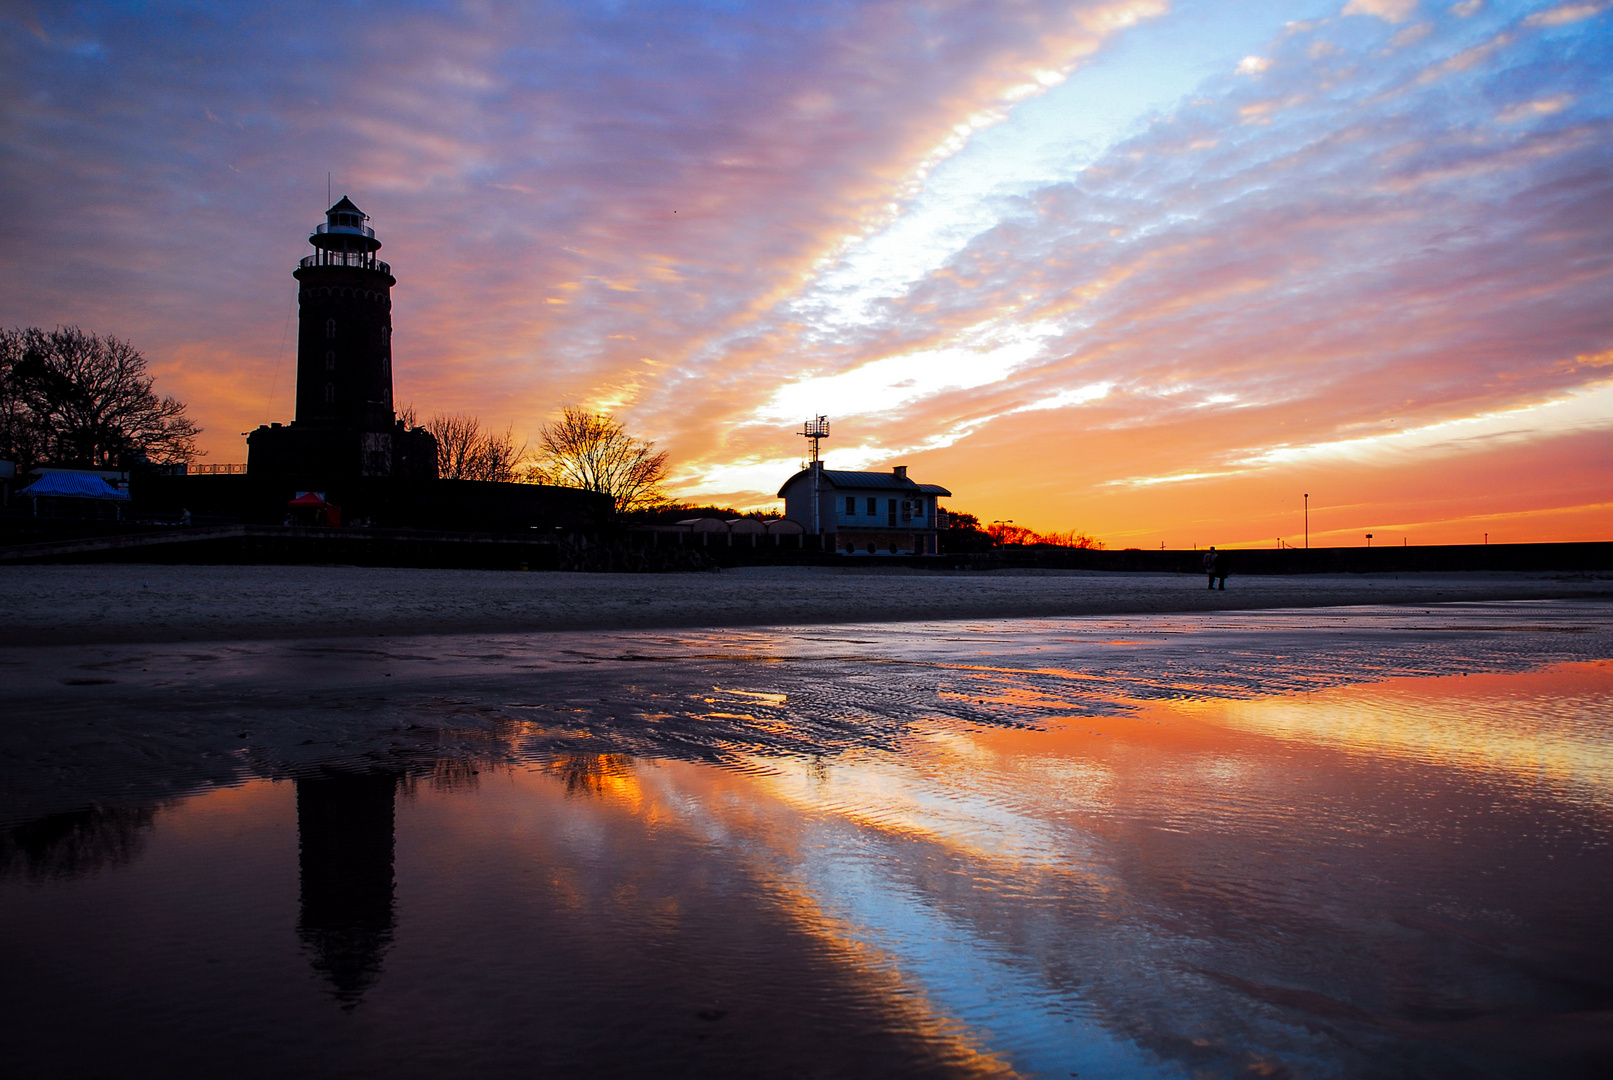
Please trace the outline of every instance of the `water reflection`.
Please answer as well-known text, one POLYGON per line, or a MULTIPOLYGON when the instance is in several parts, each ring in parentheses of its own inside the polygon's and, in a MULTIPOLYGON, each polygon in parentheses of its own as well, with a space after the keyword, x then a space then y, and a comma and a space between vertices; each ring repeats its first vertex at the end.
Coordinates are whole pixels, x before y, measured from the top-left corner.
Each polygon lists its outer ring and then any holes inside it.
POLYGON ((560 756, 549 766, 563 782, 568 796, 589 795, 599 797, 637 788, 633 774, 633 759, 627 755, 615 754, 573 754, 560 756))
MULTIPOLYGON (((123 1053, 166 1064, 182 1053, 231 1072, 419 1075, 1246 1076, 1602 1076, 1613 1057, 1613 944, 1602 923, 1613 880, 1613 669, 1605 632, 1510 638, 1496 651, 1479 635, 1441 640, 1410 659, 1385 644, 1376 676, 1363 676, 1368 634, 1346 649, 1317 633, 1307 658, 1282 669, 1284 644, 1245 627, 1206 660, 1178 637, 1086 633, 1062 624, 991 646, 891 645, 896 661, 817 655, 760 662, 705 658, 655 674, 499 671, 387 715, 380 737, 403 745, 416 718, 435 708, 437 750, 379 770, 286 770, 256 748, 261 779, 126 815, 40 820, 4 840, 10 872, 0 883, 0 948, 17 976, 0 984, 0 1013, 55 1040, 20 1047, 25 1072, 48 1056, 63 1074, 123 1053), (59 1037, 86 1008, 98 1016, 99 1047, 59 1037), (1486 650, 1545 660, 1474 675, 1486 650), (1249 672, 1277 672, 1269 692, 1249 672)), ((287 720, 319 732, 354 719, 287 720)), ((1415 636, 1386 623, 1390 644, 1415 636)))
POLYGON ((0 831, 0 877, 19 875, 30 879, 71 878, 126 864, 140 855, 157 810, 152 807, 91 807, 82 810, 50 815, 0 831))
POLYGON ((400 775, 385 772, 364 774, 335 773, 296 780, 300 894, 298 934, 310 954, 312 966, 329 980, 334 997, 351 1011, 380 975, 383 957, 394 938, 394 806, 400 775))

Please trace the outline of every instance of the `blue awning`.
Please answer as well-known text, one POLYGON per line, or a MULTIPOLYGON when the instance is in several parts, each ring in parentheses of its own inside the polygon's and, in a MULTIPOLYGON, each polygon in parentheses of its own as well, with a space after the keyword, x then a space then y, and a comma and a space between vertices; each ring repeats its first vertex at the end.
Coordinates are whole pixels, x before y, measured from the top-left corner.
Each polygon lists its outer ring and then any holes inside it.
POLYGON ((50 473, 16 493, 21 496, 84 498, 117 501, 130 501, 130 496, 116 488, 99 476, 73 473, 50 473))

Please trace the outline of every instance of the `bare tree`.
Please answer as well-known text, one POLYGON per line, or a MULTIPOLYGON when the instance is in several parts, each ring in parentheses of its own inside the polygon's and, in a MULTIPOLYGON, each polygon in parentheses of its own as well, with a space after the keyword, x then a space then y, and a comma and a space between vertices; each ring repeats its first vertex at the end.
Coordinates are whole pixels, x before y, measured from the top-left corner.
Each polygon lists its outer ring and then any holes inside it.
POLYGON ((0 453, 30 465, 42 461, 93 466, 114 466, 133 456, 160 463, 188 462, 197 457, 196 438, 201 431, 185 414, 185 406, 172 397, 157 397, 143 355, 130 344, 116 338, 87 334, 73 326, 47 332, 38 328, 0 330, 0 453))
MULTIPOLYGON (((1072 530, 1061 533, 1057 532, 1045 534, 1005 521, 997 521, 990 524, 984 531, 997 545, 1046 545, 1086 549, 1103 549, 1104 543, 1087 534, 1072 530)), ((961 515, 953 514, 954 518, 966 517, 978 524, 978 520, 971 515, 961 515)))
POLYGON ((20 330, 0 330, 0 458, 11 460, 28 469, 43 457, 44 436, 28 404, 29 395, 16 371, 24 359, 28 332, 20 330))
POLYGON ((479 474, 478 479, 499 482, 511 482, 517 480, 522 473, 521 466, 528 453, 525 442, 518 446, 513 442, 513 427, 508 427, 504 433, 498 434, 490 432, 483 436, 477 452, 476 470, 479 474))
POLYGON ((438 446, 438 477, 444 479, 480 479, 470 475, 474 468, 481 436, 479 420, 473 416, 462 414, 449 415, 437 414, 424 427, 436 438, 438 446))
POLYGON ((502 482, 509 482, 518 479, 521 464, 528 454, 525 443, 518 446, 514 443, 512 427, 501 434, 483 431, 477 418, 466 414, 446 415, 438 414, 425 427, 438 441, 439 478, 502 482))
POLYGON ((542 427, 537 465, 549 482, 611 495, 618 513, 641 509, 666 501, 660 486, 667 477, 669 454, 655 451, 653 443, 629 436, 622 424, 607 414, 590 412, 573 406, 564 407, 559 419, 542 427))

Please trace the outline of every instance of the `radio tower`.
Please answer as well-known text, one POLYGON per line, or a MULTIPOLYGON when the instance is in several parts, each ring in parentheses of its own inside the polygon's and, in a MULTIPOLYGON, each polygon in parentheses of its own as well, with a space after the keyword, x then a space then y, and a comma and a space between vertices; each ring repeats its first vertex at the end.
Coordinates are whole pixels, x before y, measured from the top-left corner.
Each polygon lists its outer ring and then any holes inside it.
POLYGON ((821 440, 828 438, 830 434, 830 426, 827 417, 819 414, 815 419, 807 421, 799 434, 810 441, 810 458, 804 467, 815 468, 820 460, 819 445, 821 440))
POLYGON ((829 437, 830 428, 827 416, 819 415, 814 419, 807 421, 799 434, 810 441, 810 459, 802 466, 812 471, 813 489, 811 524, 811 532, 819 537, 820 551, 822 546, 821 495, 820 481, 822 470, 822 464, 819 453, 819 445, 821 440, 829 437))

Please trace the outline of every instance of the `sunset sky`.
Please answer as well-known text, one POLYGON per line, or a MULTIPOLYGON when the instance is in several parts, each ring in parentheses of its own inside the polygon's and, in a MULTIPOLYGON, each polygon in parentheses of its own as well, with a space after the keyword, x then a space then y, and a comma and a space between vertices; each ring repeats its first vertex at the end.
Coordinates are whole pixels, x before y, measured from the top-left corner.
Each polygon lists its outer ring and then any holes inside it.
POLYGON ((887 469, 896 463, 955 492, 950 507, 1043 530, 1082 529, 1113 547, 1301 542, 1303 493, 1310 492, 1311 543, 1613 540, 1613 3, 1395 0, 1034 0, 232 4, 203 3, 0 5, 0 326, 72 324, 129 339, 149 357, 161 391, 188 402, 210 462, 245 461, 243 431, 293 416, 296 264, 332 190, 368 211, 394 270, 396 398, 423 413, 466 412, 527 438, 565 402, 607 408, 673 455, 675 495, 766 508, 805 450, 795 432, 815 412, 831 417, 830 467, 887 469))

